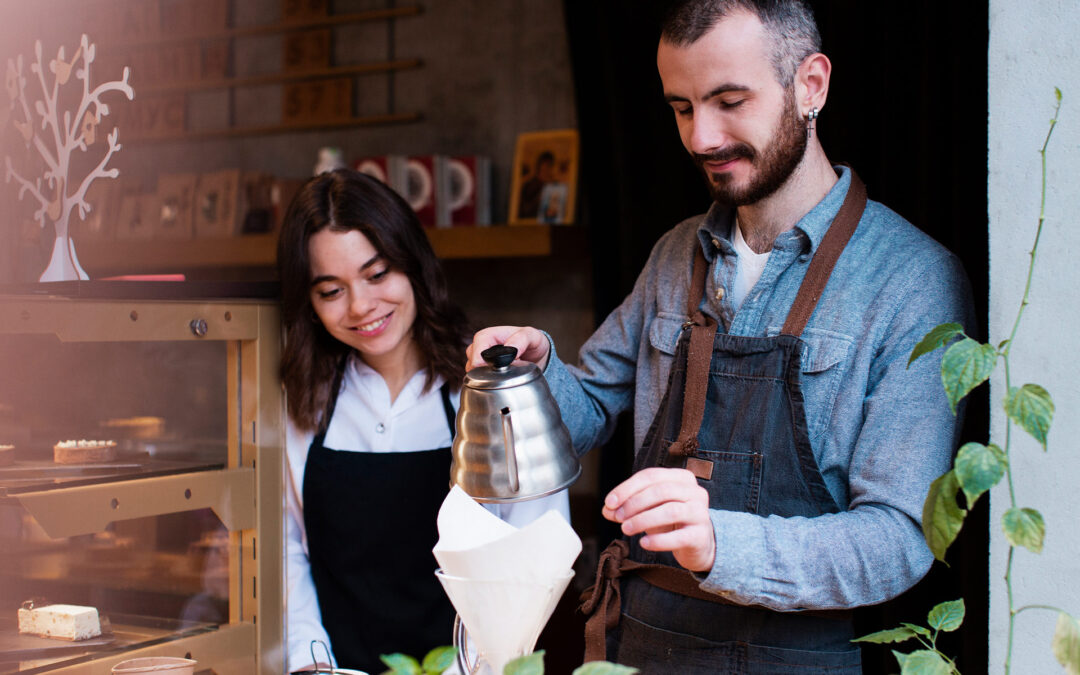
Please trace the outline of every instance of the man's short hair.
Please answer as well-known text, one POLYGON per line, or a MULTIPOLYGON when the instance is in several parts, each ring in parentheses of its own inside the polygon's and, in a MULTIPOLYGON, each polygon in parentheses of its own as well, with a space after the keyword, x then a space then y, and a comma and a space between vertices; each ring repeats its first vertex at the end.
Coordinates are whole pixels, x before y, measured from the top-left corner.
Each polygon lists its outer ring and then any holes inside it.
POLYGON ((661 38, 676 47, 684 47, 694 43, 713 28, 720 20, 737 11, 749 11, 760 20, 773 44, 772 63, 778 82, 785 87, 791 86, 798 67, 806 57, 821 50, 821 39, 812 10, 803 0, 678 0, 669 7, 661 26, 661 38))

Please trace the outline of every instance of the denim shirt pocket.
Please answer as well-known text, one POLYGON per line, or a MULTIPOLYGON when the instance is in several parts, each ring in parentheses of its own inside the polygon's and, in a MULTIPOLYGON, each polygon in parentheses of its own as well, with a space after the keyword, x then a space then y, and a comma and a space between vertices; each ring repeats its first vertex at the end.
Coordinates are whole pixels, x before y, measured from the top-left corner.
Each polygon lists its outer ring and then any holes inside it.
POLYGON ((685 315, 666 312, 659 312, 651 321, 649 329, 649 338, 651 347, 659 353, 659 357, 654 357, 658 366, 658 382, 666 388, 670 375, 679 339, 683 331, 683 325, 687 320, 685 315))
MULTIPOLYGON (((850 365, 849 358, 853 350, 854 338, 837 332, 807 327, 800 338, 803 343, 800 384, 803 395, 806 420, 811 441, 816 441, 826 429, 831 418, 840 384, 850 365)), ((770 337, 780 333, 780 327, 770 327, 767 332, 770 337)))
POLYGON ((660 312, 652 320, 650 326, 650 342, 652 347, 669 356, 674 356, 679 339, 683 331, 683 326, 687 320, 686 315, 664 312, 660 312))

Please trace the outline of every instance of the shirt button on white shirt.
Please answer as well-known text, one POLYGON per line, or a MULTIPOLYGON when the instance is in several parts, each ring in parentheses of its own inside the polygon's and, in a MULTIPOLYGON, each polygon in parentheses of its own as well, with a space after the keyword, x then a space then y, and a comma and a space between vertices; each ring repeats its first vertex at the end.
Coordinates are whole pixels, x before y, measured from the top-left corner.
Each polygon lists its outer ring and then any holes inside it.
POLYGON ((375 430, 377 433, 381 434, 385 432, 385 425, 381 422, 376 425, 375 430))

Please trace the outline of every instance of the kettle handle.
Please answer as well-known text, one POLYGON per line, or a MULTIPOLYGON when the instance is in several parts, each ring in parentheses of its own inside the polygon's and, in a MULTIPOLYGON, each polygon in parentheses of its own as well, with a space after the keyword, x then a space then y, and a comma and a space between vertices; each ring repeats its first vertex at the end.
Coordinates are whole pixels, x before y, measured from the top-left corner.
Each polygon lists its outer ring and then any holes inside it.
POLYGON ((503 432, 507 471, 510 483, 510 490, 516 494, 520 489, 520 484, 516 459, 516 453, 514 443, 514 437, 509 408, 505 407, 501 409, 502 428, 503 432))

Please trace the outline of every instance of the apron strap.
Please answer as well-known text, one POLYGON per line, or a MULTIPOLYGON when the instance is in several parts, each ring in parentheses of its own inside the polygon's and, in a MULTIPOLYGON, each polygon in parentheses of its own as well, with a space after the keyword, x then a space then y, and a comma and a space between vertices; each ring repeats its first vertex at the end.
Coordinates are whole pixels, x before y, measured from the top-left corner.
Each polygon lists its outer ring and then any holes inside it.
POLYGON ((621 599, 619 578, 625 574, 635 574, 650 584, 671 592, 719 604, 735 604, 717 595, 702 590, 698 582, 689 571, 665 565, 640 563, 628 558, 629 545, 623 538, 611 542, 599 557, 596 580, 592 586, 584 591, 581 597, 581 610, 587 617, 585 629, 585 662, 605 660, 606 654, 606 631, 618 625, 621 611, 621 599))
POLYGON ((346 353, 340 360, 332 381, 331 388, 326 407, 320 420, 314 439, 319 445, 323 445, 326 434, 332 417, 336 408, 336 404, 343 381, 345 371, 350 353, 346 353))
POLYGON ((809 265, 795 301, 788 315, 781 332, 788 335, 800 337, 822 294, 837 260, 854 232, 865 208, 867 197, 865 185, 853 170, 851 170, 851 182, 846 196, 837 214, 822 240, 809 265))
POLYGON ((456 412, 453 407, 450 396, 449 381, 443 383, 440 389, 441 397, 447 422, 452 440, 455 435, 456 431, 456 412))
POLYGON ((708 266, 700 246, 696 246, 693 279, 689 299, 688 314, 692 319, 683 325, 691 327, 682 418, 679 437, 669 447, 669 453, 677 456, 688 457, 694 454, 698 445, 697 437, 703 418, 706 401, 709 366, 711 360, 714 340, 718 327, 717 322, 701 312, 698 306, 704 293, 706 273, 708 266))

